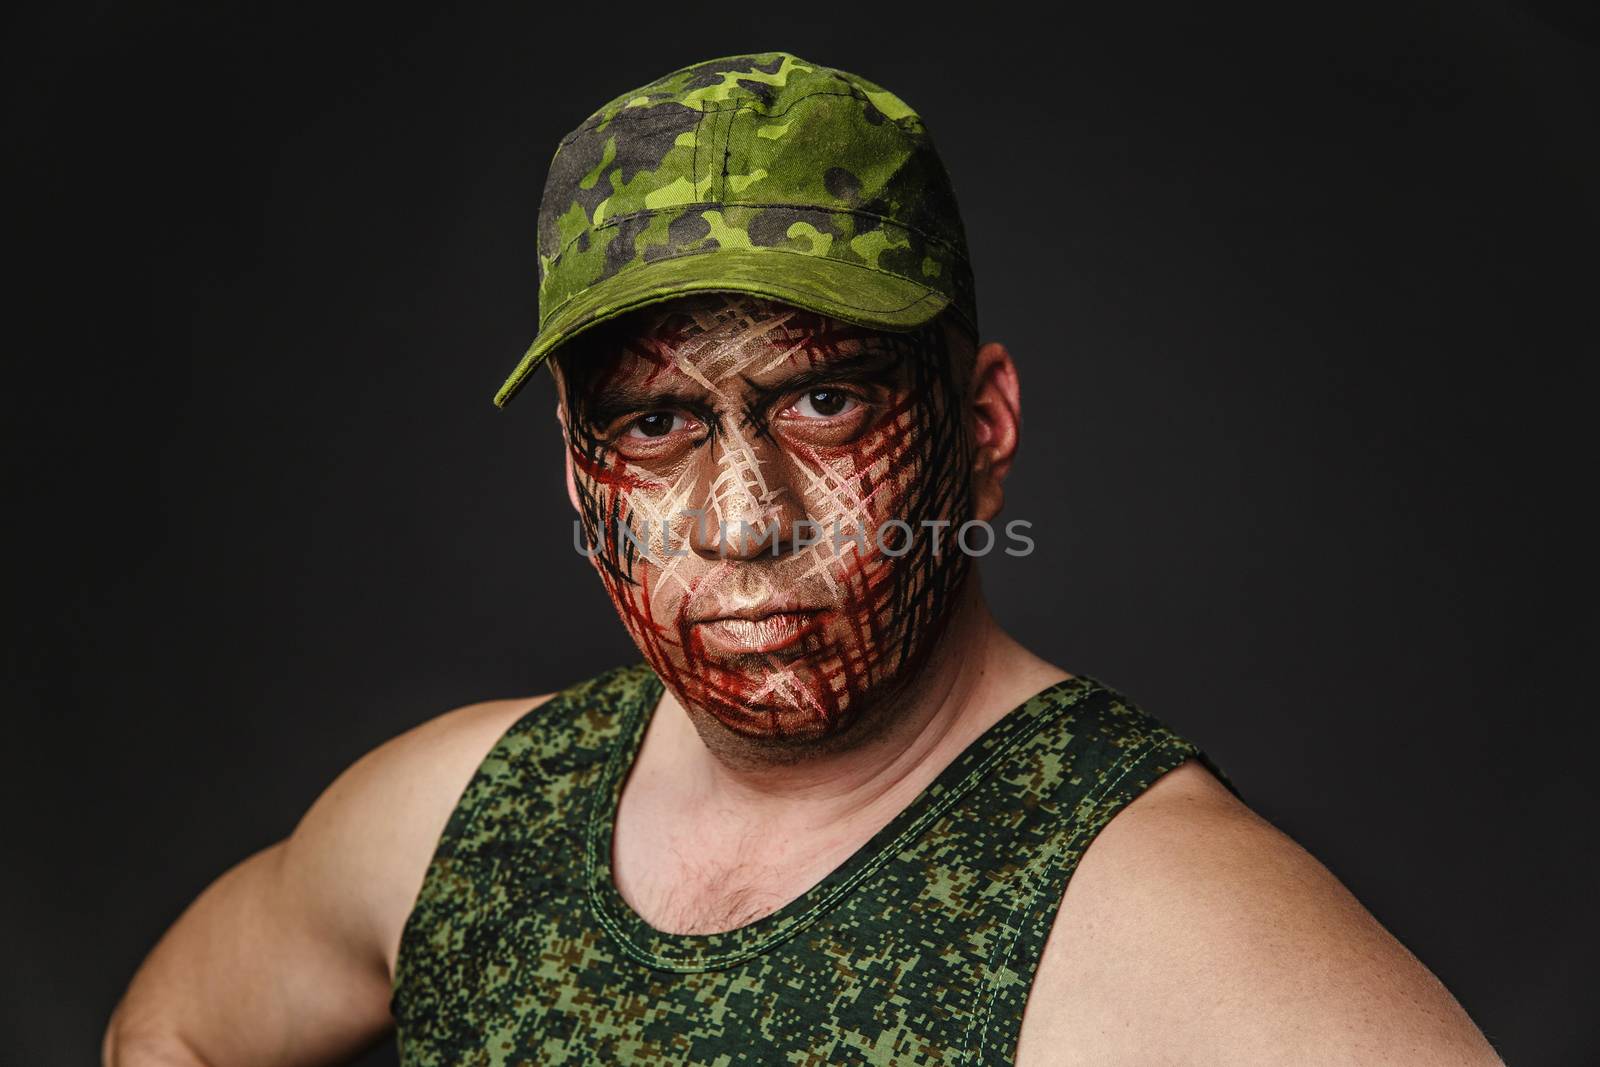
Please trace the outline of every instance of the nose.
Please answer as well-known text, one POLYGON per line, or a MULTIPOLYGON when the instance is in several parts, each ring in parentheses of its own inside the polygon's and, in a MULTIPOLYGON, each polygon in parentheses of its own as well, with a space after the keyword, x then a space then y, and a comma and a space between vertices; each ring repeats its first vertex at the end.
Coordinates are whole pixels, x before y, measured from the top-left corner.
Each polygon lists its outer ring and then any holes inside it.
POLYGON ((691 549, 704 558, 751 560, 766 555, 783 555, 793 540, 795 521, 804 517, 799 496, 788 480, 787 466, 778 447, 770 440, 741 427, 719 436, 706 453, 698 506, 703 511, 690 536, 691 549))

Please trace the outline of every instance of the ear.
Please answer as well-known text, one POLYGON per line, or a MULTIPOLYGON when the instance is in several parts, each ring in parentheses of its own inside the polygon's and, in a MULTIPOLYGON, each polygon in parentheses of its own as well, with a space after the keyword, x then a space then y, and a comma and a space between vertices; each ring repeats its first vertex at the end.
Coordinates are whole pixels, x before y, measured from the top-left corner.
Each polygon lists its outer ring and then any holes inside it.
POLYGON ((581 513, 575 481, 571 449, 568 445, 565 408, 562 402, 558 399, 555 410, 556 419, 561 429, 565 474, 565 484, 569 500, 574 510, 581 513))
POLYGON ((1009 471, 1017 451, 1020 432, 1020 392, 1016 367, 1006 347, 997 341, 981 345, 976 354, 971 380, 969 401, 973 430, 973 501, 976 518, 987 522, 999 514, 1004 506, 1003 482, 1009 471))

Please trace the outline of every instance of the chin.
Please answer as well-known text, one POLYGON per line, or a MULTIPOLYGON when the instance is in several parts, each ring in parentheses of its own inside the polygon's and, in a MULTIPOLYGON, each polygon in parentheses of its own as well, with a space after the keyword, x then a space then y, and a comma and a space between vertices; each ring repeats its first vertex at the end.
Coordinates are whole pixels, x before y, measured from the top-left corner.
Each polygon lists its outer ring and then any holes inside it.
POLYGON ((688 698, 730 731, 747 739, 777 742, 800 742, 820 740, 846 728, 860 697, 838 681, 831 681, 827 663, 835 658, 817 659, 752 654, 723 657, 704 663, 690 675, 688 698))
POLYGON ((697 720, 711 719, 726 732, 770 750, 802 749, 814 751, 853 733, 865 709, 881 704, 903 672, 889 678, 844 671, 844 662, 861 662, 859 653, 848 659, 835 649, 810 655, 794 657, 755 654, 720 657, 691 665, 673 663, 671 675, 657 668, 664 678, 681 680, 678 697, 697 720))

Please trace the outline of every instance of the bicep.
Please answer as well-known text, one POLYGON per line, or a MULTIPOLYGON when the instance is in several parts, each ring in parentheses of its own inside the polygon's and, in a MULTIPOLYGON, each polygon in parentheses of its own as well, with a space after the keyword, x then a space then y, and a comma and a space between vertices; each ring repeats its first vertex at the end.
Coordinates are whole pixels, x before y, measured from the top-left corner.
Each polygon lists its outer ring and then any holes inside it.
POLYGON ((117 1027, 128 1036, 178 1040, 202 1062, 230 1067, 288 1067, 337 1063, 379 1039, 389 1026, 387 977, 379 957, 353 950, 350 940, 304 906, 306 887, 299 884, 285 841, 247 858, 215 881, 194 901, 147 958, 118 1011, 117 1027))
POLYGON ((136 976, 111 1028, 131 1039, 181 1043, 205 1062, 230 1067, 292 1067, 339 1062, 378 1039, 392 1024, 389 1007, 394 950, 437 838, 464 786, 495 741, 515 719, 549 697, 471 705, 431 720, 371 751, 342 773, 312 805, 287 839, 249 858, 213 883, 164 937, 136 976))

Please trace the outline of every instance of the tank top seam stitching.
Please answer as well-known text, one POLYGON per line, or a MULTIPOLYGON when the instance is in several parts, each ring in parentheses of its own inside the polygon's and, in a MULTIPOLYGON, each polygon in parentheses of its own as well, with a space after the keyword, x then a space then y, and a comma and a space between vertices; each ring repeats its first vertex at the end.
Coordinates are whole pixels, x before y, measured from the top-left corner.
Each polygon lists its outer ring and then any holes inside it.
MULTIPOLYGON (((784 939, 813 918, 821 910, 849 892, 860 881, 880 868, 899 847, 918 834, 928 822, 940 816, 971 789, 976 779, 986 773, 998 759, 1035 736, 1049 719, 1041 714, 1038 721, 990 753, 965 777, 852 876, 829 892, 805 911, 795 916, 755 943, 695 962, 697 967, 708 969, 737 961, 741 957, 757 954, 784 939)), ((597 891, 591 869, 588 878, 591 901, 596 905, 597 916, 614 936, 619 936, 627 947, 634 948, 651 963, 683 965, 689 962, 639 948, 615 923, 615 919, 605 910, 603 902, 595 899, 597 891)), ((586 862, 593 866, 596 842, 592 836, 586 862)), ((1076 698, 1065 707, 1078 702, 1076 698)), ((591 819, 591 831, 596 830, 591 819)))
MULTIPOLYGON (((506 741, 527 716, 537 709, 531 708, 501 735, 479 763, 463 792, 463 798, 486 777, 484 773, 484 765, 502 751, 506 741)), ((474 803, 471 808, 463 825, 449 840, 452 846, 467 838, 478 823, 481 814, 486 805, 482 803, 474 803)), ((401 944, 397 950, 394 989, 391 1000, 396 1000, 402 987, 399 980, 402 970, 400 963, 402 956, 407 955, 404 951, 411 938, 406 935, 413 933, 409 915, 402 928, 401 944)), ((432 882, 430 876, 435 870, 435 861, 439 858, 438 851, 449 828, 448 818, 445 830, 441 832, 441 840, 424 873, 424 889, 432 882)), ((419 898, 411 913, 414 916, 420 909, 423 892, 419 889, 419 898)), ((437 915, 438 911, 431 900, 426 906, 437 915)), ((453 853, 450 859, 455 860, 458 856, 453 853)), ((409 977, 409 966, 406 970, 406 977, 409 977)), ((409 983, 402 988, 409 990, 409 983)))
MULTIPOLYGON (((989 993, 982 1015, 982 1026, 977 1028, 979 1043, 971 1058, 967 1058, 973 1029, 979 1018, 974 1018, 963 1041, 963 1058, 972 1063, 981 1063, 993 1021, 993 1008, 998 995, 1000 974, 1009 964, 1023 933, 1022 924, 1012 925, 1023 900, 1027 900, 1029 913, 1036 906, 1047 876, 1062 858, 1070 855, 1085 839, 1092 828, 1088 825, 1080 825, 1071 834, 1064 845, 1046 852, 1034 863, 1030 864, 1031 874, 1020 888, 1006 923, 1009 933, 1004 958, 991 971, 988 981, 989 993)), ((1171 742, 1174 738, 1156 736, 1137 749, 1119 774, 1096 793, 1090 802, 1091 806, 1098 805, 1112 795, 1118 787, 1152 755, 1171 742)))
MULTIPOLYGON (((881 868, 901 847, 948 811, 960 799, 1003 758, 1037 736, 1055 716, 1042 712, 1037 719, 984 756, 980 763, 914 821, 850 877, 832 889, 802 913, 797 914, 754 943, 698 960, 668 956, 640 947, 607 911, 593 873, 599 836, 595 808, 610 790, 597 790, 591 805, 589 843, 585 854, 588 897, 598 920, 637 960, 659 967, 691 967, 697 972, 729 965, 757 954, 791 937, 828 907, 847 895, 857 884, 881 868)), ((1092 682, 1079 688, 1070 700, 1049 710, 1059 713, 1075 707, 1099 685, 1092 682)))
MULTIPOLYGON (((457 808, 471 791, 490 776, 485 771, 485 765, 499 754, 504 761, 508 775, 515 768, 514 758, 522 757, 527 751, 527 745, 515 748, 507 743, 525 739, 528 729, 524 728, 536 712, 543 712, 572 703, 572 690, 575 686, 561 692, 546 702, 527 709, 499 737, 480 761, 457 803, 457 808)), ((414 941, 410 919, 424 906, 437 915, 439 911, 431 900, 425 906, 422 900, 423 890, 431 883, 435 860, 449 830, 449 818, 424 874, 424 882, 411 912, 402 926, 401 941, 396 958, 395 979, 392 983, 391 1003, 398 999, 402 989, 409 994, 410 984, 402 985, 400 961, 409 942, 414 941)), ((450 839, 452 846, 468 838, 477 825, 487 804, 480 802, 473 804, 463 825, 450 839)), ((405 977, 410 978, 410 967, 405 969, 405 977)))

